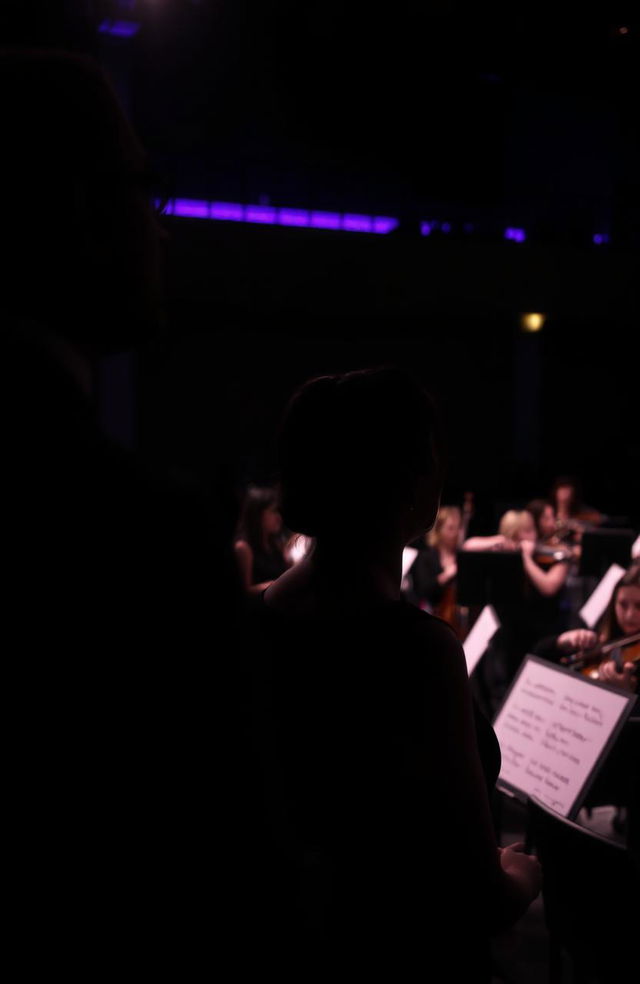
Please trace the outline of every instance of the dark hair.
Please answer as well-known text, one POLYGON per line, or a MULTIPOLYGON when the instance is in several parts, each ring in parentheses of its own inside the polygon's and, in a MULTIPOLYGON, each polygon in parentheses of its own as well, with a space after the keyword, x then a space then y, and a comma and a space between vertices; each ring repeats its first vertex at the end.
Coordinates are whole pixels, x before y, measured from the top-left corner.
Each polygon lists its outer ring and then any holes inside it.
POLYGON ((279 440, 279 461, 283 518, 288 527, 311 536, 333 533, 339 536, 351 531, 356 522, 371 528, 382 526, 404 500, 409 498, 418 476, 433 474, 443 468, 440 433, 432 400, 415 379, 403 371, 392 367, 384 367, 315 378, 307 382, 293 397, 286 412, 279 440))
POLYGON ((582 503, 582 488, 580 480, 574 476, 565 475, 557 477, 554 481, 550 491, 550 499, 555 511, 557 508, 557 490, 561 487, 571 487, 573 490, 573 495, 570 503, 569 510, 571 516, 575 516, 579 513, 582 503))
POLYGON ((551 501, 544 499, 533 499, 526 505, 525 509, 532 514, 535 522, 537 532, 539 536, 541 535, 540 524, 540 520, 546 508, 551 507, 555 511, 553 503, 551 501))
MULTIPOLYGON (((237 533, 237 539, 245 539, 254 552, 263 550, 263 514, 268 508, 278 508, 278 495, 275 489, 269 487, 249 486, 246 491, 243 502, 237 533)), ((269 540, 269 545, 272 550, 281 550, 281 538, 277 535, 270 535, 269 540)))
POLYGON ((634 563, 615 585, 612 595, 606 610, 602 618, 600 634, 604 641, 610 641, 623 635, 622 630, 618 622, 615 612, 616 599, 621 588, 631 586, 640 587, 640 563, 634 563))

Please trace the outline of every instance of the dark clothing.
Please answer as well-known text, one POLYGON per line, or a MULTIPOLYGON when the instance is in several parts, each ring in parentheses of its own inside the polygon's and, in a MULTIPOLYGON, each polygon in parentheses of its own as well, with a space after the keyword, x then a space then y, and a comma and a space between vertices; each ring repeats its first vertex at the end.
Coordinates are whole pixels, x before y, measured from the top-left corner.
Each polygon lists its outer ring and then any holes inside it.
POLYGON ((440 585, 437 579, 443 571, 439 550, 435 547, 428 547, 418 553, 410 572, 412 583, 412 601, 418 604, 425 600, 431 609, 439 603, 444 593, 444 586, 440 585))
MULTIPOLYGON (((401 601, 339 618, 298 619, 277 614, 266 606, 256 616, 262 647, 258 674, 262 724, 258 732, 266 777, 266 809, 272 823, 274 883, 282 888, 278 900, 272 899, 271 935, 297 964, 301 981, 334 969, 362 979, 375 972, 405 980, 404 973, 421 976, 459 971, 465 981, 489 980, 488 929, 482 922, 491 906, 490 889, 469 871, 465 844, 474 838, 474 817, 449 807, 459 776, 442 772, 449 744, 464 740, 451 731, 448 700, 439 690, 443 664, 458 644, 447 625, 401 601)), ((490 724, 477 713, 475 727, 488 789, 493 787, 500 767, 499 747, 490 724)))
POLYGON ((501 626, 492 641, 492 650, 502 665, 504 678, 498 689, 498 697, 501 698, 504 691, 514 677, 525 655, 531 652, 534 646, 541 638, 552 635, 556 636, 566 629, 566 616, 561 607, 561 591, 552 596, 545 596, 525 577, 521 601, 494 604, 501 626))
POLYGON ((287 570, 288 566, 281 550, 277 549, 268 551, 256 549, 253 549, 253 561, 252 584, 260 584, 276 580, 279 577, 287 570))
POLYGON ((552 634, 538 640, 531 648, 531 654, 539 657, 551 662, 559 662, 562 656, 568 655, 565 651, 558 648, 557 643, 559 634, 552 634))
MULTIPOLYGON (((196 490, 152 474, 136 458, 103 439, 92 407, 63 366, 35 341, 25 342, 18 333, 4 341, 2 392, 8 406, 3 447, 5 507, 3 554, 8 580, 3 628, 11 647, 10 719, 5 821, 18 872, 13 909, 21 915, 17 934, 26 933, 25 959, 44 960, 49 971, 62 968, 69 978, 120 974, 125 965, 139 975, 162 970, 175 977, 199 968, 211 926, 211 864, 215 843, 224 843, 230 865, 236 865, 232 839, 217 833, 210 804, 213 768, 223 804, 232 804, 243 740, 243 717, 228 695, 237 692, 229 659, 215 659, 234 618, 239 591, 227 531, 213 526, 207 501, 196 490), (212 759, 212 748, 233 749, 223 758, 212 759)), ((216 804, 215 817, 227 831, 239 828, 238 816, 226 824, 225 807, 216 804)), ((228 912, 238 912, 231 890, 224 902, 228 912)), ((232 885, 219 864, 221 885, 232 885)))

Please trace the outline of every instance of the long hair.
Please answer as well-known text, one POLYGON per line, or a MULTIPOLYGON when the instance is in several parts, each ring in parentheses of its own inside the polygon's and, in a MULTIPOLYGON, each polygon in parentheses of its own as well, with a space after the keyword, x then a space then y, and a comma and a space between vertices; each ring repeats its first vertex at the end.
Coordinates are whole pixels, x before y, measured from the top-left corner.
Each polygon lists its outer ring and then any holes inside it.
POLYGON ((565 475, 556 478, 551 488, 549 497, 556 513, 557 511, 557 492, 560 487, 566 486, 572 488, 573 494, 569 506, 569 516, 576 517, 579 513, 582 506, 582 488, 580 480, 574 476, 569 476, 565 475))
POLYGON ((630 568, 619 580, 615 586, 609 603, 602 618, 599 633, 601 641, 606 642, 613 640, 622 636, 623 632, 618 622, 615 611, 615 607, 618 594, 621 588, 629 586, 640 587, 640 564, 633 564, 630 568))
MULTIPOLYGON (((236 539, 244 539, 254 552, 264 550, 263 523, 263 513, 270 508, 278 507, 278 495, 275 489, 270 487, 250 486, 246 490, 236 535, 236 539)), ((282 551, 282 542, 279 534, 271 534, 268 538, 268 546, 273 551, 282 551)))
POLYGON ((541 537, 540 520, 546 508, 550 506, 555 510, 553 503, 549 500, 543 499, 534 499, 527 504, 526 509, 533 516, 538 536, 541 537))
POLYGON ((462 521, 461 509, 456 506, 442 506, 439 510, 433 529, 428 533, 427 538, 428 545, 434 547, 439 547, 440 543, 440 535, 442 528, 448 519, 453 518, 457 520, 460 525, 462 521))

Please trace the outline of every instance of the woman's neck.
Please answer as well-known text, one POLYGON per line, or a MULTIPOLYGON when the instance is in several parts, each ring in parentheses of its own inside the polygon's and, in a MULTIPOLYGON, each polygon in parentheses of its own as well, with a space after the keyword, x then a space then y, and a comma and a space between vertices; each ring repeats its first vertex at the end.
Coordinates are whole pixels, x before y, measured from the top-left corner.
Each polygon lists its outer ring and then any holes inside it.
POLYGON ((384 541, 353 544, 349 542, 329 543, 318 541, 309 561, 310 569, 318 587, 327 589, 332 593, 339 593, 354 598, 363 599, 397 601, 400 597, 403 544, 390 538, 384 541))
POLYGON ((283 574, 268 590, 265 597, 267 605, 285 612, 306 615, 337 613, 360 608, 365 609, 381 604, 400 601, 403 544, 401 540, 360 544, 346 540, 326 542, 321 539, 317 541, 311 554, 283 574))

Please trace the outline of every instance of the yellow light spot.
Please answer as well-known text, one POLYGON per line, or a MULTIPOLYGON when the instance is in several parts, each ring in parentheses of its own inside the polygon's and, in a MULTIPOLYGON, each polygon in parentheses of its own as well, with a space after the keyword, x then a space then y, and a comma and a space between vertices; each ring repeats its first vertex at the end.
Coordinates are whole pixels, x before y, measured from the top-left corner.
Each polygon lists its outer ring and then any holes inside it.
POLYGON ((521 320, 521 326, 523 331, 528 332, 538 332, 543 328, 546 318, 545 314, 539 313, 527 313, 522 315, 521 320))

